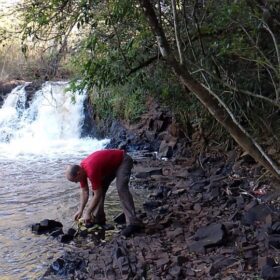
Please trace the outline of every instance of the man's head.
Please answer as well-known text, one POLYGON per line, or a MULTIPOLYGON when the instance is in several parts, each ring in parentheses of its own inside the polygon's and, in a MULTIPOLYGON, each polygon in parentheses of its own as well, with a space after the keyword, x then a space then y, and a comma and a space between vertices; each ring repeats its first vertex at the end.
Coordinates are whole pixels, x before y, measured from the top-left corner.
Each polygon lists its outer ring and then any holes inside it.
POLYGON ((69 181, 74 182, 76 183, 81 181, 82 180, 84 176, 84 172, 82 168, 78 165, 69 165, 66 170, 66 177, 69 181))

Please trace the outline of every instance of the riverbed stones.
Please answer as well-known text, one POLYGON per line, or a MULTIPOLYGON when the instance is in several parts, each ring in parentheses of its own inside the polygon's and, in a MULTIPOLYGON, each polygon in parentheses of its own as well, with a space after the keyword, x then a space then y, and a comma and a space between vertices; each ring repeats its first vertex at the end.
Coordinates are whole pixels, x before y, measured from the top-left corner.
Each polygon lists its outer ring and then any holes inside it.
POLYGON ((136 178, 141 178, 139 179, 147 178, 153 175, 162 175, 162 168, 143 168, 139 170, 138 171, 135 175, 136 178))
POLYGON ((244 213, 242 220, 242 223, 245 225, 252 225, 258 222, 264 223, 265 224, 270 225, 271 221, 271 215, 273 211, 272 211, 268 205, 264 204, 262 204, 254 206, 244 213))
MULTIPOLYGON (((277 265, 259 261, 261 257, 265 258, 269 256, 278 261, 279 257, 278 243, 279 239, 279 218, 275 211, 277 204, 276 200, 262 202, 262 197, 254 198, 252 178, 248 178, 243 174, 248 174, 249 162, 244 162, 240 165, 236 164, 230 166, 228 161, 223 162, 225 157, 208 154, 205 158, 201 157, 200 161, 183 158, 175 162, 162 160, 139 158, 137 165, 139 171, 141 165, 151 170, 161 168, 166 171, 161 175, 145 176, 141 178, 135 178, 135 172, 132 177, 131 184, 136 188, 145 188, 151 191, 145 205, 143 219, 145 226, 144 231, 124 240, 120 238, 120 233, 115 230, 113 239, 92 246, 89 254, 81 253, 88 262, 86 272, 75 270, 76 279, 137 279, 201 279, 206 280, 223 279, 227 280, 238 279, 255 280, 263 276, 263 279, 278 279, 278 270, 277 265), (270 208, 272 201, 275 207, 270 208), (272 212, 264 210, 268 207, 272 212)), ((251 170, 250 174, 257 172, 251 170)))
POLYGON ((225 241, 226 232, 225 231, 225 226, 222 224, 212 224, 198 229, 193 238, 194 241, 190 243, 189 247, 191 251, 198 252, 204 252, 205 249, 211 247, 215 246, 220 245, 225 241))
POLYGON ((114 222, 118 224, 125 224, 126 222, 125 216, 124 213, 120 213, 116 215, 113 219, 114 222))
POLYGON ((274 259, 270 258, 266 258, 265 261, 265 262, 261 269, 261 277, 265 280, 276 280, 280 279, 280 266, 276 263, 274 259))
POLYGON ((45 276, 51 275, 52 274, 60 276, 66 276, 74 273, 79 270, 80 270, 82 273, 86 266, 86 262, 83 258, 78 255, 73 255, 67 252, 61 257, 60 257, 53 262, 48 270, 45 274, 45 276))
POLYGON ((38 223, 32 225, 31 228, 32 232, 36 234, 40 234, 53 233, 57 232, 62 233, 62 227, 63 227, 62 223, 59 222, 54 220, 45 219, 38 223))

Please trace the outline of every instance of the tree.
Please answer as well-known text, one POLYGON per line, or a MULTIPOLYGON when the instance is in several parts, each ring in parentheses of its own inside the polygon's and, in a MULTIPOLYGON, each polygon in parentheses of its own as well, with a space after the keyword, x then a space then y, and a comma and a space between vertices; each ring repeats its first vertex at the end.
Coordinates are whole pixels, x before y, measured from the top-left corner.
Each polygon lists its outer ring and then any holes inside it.
MULTIPOLYGON (((267 155, 250 135, 260 129, 269 129, 268 122, 261 115, 267 116, 267 120, 278 112, 279 108, 280 63, 278 45, 279 33, 275 27, 278 23, 275 13, 279 8, 277 4, 265 6, 270 8, 270 22, 263 19, 263 7, 259 4, 254 6, 251 1, 217 1, 179 0, 165 1, 131 0, 101 1, 85 0, 41 1, 29 0, 24 2, 23 15, 24 15, 23 38, 31 37, 37 39, 62 41, 69 34, 82 34, 72 48, 72 53, 77 53, 78 65, 82 65, 81 70, 82 82, 78 86, 90 88, 96 86, 103 88, 113 84, 122 84, 130 82, 144 87, 144 81, 154 76, 154 81, 159 80, 163 83, 170 83, 171 79, 167 81, 160 76, 168 77, 177 76, 187 92, 192 92, 201 103, 228 132, 244 150, 279 178, 279 169, 272 159, 267 155), (240 121, 245 125, 250 134, 241 126, 240 121), (161 75, 156 75, 161 68, 161 75), (143 14, 139 8, 139 4, 144 12, 143 14)), ((273 133, 273 125, 269 131, 278 142, 278 135, 273 133)))

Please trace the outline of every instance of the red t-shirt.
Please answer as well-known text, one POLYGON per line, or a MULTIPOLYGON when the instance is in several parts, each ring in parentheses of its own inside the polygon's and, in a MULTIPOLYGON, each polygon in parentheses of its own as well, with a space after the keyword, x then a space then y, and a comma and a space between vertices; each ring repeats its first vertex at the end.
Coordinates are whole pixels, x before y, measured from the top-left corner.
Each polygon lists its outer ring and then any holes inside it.
MULTIPOLYGON (((80 165, 85 170, 86 174, 90 181, 92 185, 93 190, 99 189, 102 185, 103 179, 107 176, 114 176, 118 168, 122 162, 124 154, 124 150, 112 149, 104 150, 97 151, 93 153, 83 160, 80 165)), ((87 183, 87 179, 80 182, 81 188, 86 187, 87 183)))

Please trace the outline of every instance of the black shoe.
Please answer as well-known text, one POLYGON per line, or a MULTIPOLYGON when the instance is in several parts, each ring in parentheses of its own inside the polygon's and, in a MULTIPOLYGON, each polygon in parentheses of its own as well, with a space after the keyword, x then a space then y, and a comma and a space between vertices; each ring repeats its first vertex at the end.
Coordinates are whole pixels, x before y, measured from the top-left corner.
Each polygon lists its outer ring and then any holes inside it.
POLYGON ((133 225, 129 225, 126 227, 121 231, 121 235, 125 237, 130 237, 132 234, 140 232, 142 228, 142 225, 134 224, 136 225, 131 224, 133 225))

